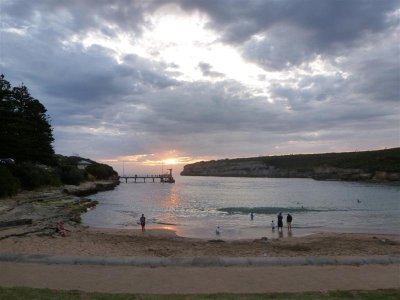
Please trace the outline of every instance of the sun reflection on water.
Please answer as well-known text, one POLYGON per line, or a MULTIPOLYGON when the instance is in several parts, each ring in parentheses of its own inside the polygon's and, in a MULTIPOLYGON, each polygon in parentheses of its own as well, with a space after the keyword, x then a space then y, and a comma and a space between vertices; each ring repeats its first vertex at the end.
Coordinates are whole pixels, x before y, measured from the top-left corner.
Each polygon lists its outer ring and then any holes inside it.
POLYGON ((170 193, 166 198, 166 206, 169 207, 175 207, 179 206, 179 205, 181 201, 180 195, 178 194, 177 190, 174 185, 174 188, 173 186, 170 193))

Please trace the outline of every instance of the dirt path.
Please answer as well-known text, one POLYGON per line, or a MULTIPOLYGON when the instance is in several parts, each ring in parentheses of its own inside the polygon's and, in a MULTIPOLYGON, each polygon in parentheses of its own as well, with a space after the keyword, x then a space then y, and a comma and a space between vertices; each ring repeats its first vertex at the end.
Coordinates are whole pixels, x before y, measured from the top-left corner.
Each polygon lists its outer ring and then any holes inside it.
POLYGON ((156 293, 160 294, 179 293, 253 293, 318 291, 359 289, 364 290, 370 290, 392 288, 400 288, 400 265, 396 264, 388 265, 334 266, 279 266, 257 267, 171 267, 147 268, 124 266, 72 265, 51 265, 27 263, 18 263, 0 262, 0 285, 4 287, 26 286, 27 287, 105 292, 110 293, 156 293))

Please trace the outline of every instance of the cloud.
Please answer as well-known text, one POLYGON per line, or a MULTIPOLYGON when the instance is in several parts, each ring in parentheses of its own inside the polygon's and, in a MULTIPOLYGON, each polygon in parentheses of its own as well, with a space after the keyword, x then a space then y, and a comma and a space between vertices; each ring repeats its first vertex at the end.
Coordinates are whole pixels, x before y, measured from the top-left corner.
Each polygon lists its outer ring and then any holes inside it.
POLYGON ((284 0, 280 1, 227 1, 181 1, 182 7, 190 11, 195 10, 204 11, 210 18, 209 27, 218 32, 222 32, 222 39, 226 42, 242 47, 246 57, 268 68, 282 68, 293 65, 301 64, 306 59, 312 59, 315 55, 336 54, 345 52, 347 48, 356 45, 366 34, 384 32, 389 26, 393 26, 397 22, 387 18, 389 14, 400 7, 396 0, 372 1, 351 1, 333 0, 321 1, 317 0, 299 1, 284 0))
POLYGON ((222 73, 217 72, 212 70, 212 66, 210 64, 202 62, 201 61, 198 65, 198 66, 202 72, 203 76, 214 77, 223 77, 226 76, 222 73))
POLYGON ((227 1, 33 1, 2 1, 1 55, 0 69, 15 86, 24 81, 34 98, 38 98, 48 109, 54 128, 56 152, 66 154, 77 153, 90 158, 112 158, 133 155, 156 155, 176 153, 185 157, 213 157, 217 158, 286 153, 357 150, 399 146, 398 140, 399 92, 399 63, 398 28, 399 4, 395 1, 227 1), (185 22, 190 22, 190 30, 174 37, 185 22), (156 21, 160 16, 166 16, 164 20, 179 20, 173 25, 156 21))
POLYGON ((141 1, 119 0, 90 0, 86 1, 72 0, 67 2, 46 0, 36 1, 17 0, 9 1, 5 0, 2 4, 2 15, 5 22, 6 26, 28 27, 31 34, 34 33, 41 33, 43 29, 47 30, 47 34, 53 34, 50 36, 46 34, 46 38, 61 39, 72 34, 77 34, 92 31, 98 31, 107 36, 113 37, 118 30, 129 31, 133 34, 140 35, 142 29, 146 24, 144 15, 151 6, 141 1), (36 24, 32 28, 31 24, 36 24))
POLYGON ((65 115, 83 114, 87 112, 93 113, 102 108, 120 104, 127 101, 133 101, 132 95, 145 93, 149 89, 161 89, 178 84, 175 80, 165 75, 163 66, 132 54, 123 57, 123 61, 120 65, 113 56, 113 52, 108 49, 98 46, 93 46, 86 48, 76 45, 68 48, 60 47, 55 47, 45 41, 30 37, 22 39, 15 35, 2 33, 2 38, 8 42, 3 45, 4 52, 14 54, 7 57, 2 71, 6 74, 18 74, 18 79, 25 82, 33 94, 46 95, 40 99, 53 114, 52 118, 56 124, 69 122, 65 115))

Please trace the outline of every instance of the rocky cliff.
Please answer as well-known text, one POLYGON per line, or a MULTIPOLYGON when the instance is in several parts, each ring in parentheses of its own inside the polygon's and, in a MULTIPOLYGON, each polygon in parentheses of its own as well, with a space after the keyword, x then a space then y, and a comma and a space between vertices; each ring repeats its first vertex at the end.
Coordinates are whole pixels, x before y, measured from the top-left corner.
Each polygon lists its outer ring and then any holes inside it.
POLYGON ((186 165, 181 173, 184 176, 209 176, 244 177, 301 178, 312 178, 322 180, 387 181, 400 181, 400 148, 394 148, 385 150, 358 152, 317 154, 307 155, 297 155, 275 156, 248 158, 230 159, 202 162, 186 165))

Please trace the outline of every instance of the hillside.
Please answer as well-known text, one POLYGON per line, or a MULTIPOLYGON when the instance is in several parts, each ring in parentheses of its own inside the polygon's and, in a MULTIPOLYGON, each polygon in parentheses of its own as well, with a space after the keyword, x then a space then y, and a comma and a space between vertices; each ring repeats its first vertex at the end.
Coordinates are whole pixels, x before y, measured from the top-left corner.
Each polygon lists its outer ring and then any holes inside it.
MULTIPOLYGON (((52 158, 52 164, 47 165, 29 161, 15 161, 12 159, 0 159, 0 198, 14 195, 23 190, 34 190, 43 187, 69 185, 74 185, 78 186, 82 183, 87 181, 91 182, 104 180, 115 181, 114 187, 118 182, 118 174, 114 171, 112 167, 104 164, 98 163, 92 160, 75 156, 54 155, 52 158)), ((100 186, 95 189, 102 189, 100 186)))
POLYGON ((215 176, 238 177, 266 177, 279 178, 283 177, 292 178, 311 178, 325 180, 351 180, 400 181, 400 148, 393 148, 383 150, 354 152, 313 154, 306 154, 275 156, 229 159, 194 163, 184 166, 184 170, 181 173, 182 176, 215 176))

